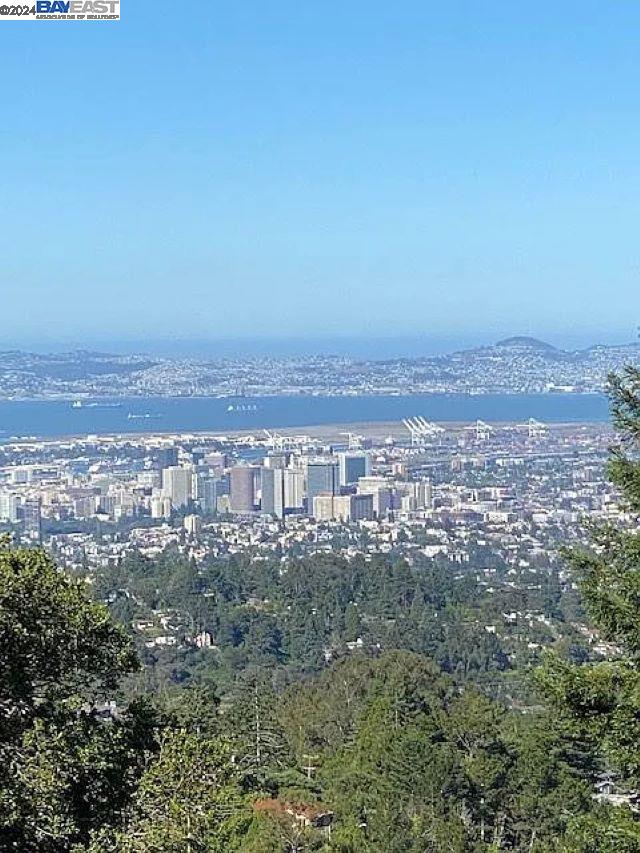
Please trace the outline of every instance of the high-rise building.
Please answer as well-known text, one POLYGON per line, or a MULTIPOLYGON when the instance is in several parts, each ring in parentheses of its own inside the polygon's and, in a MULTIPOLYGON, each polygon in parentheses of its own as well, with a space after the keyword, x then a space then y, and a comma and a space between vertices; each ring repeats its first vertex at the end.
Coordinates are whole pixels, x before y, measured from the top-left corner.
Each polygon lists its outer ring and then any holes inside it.
POLYGON ((171 466, 164 469, 162 473, 162 488, 164 495, 169 498, 174 509, 178 509, 187 506, 192 498, 192 472, 190 469, 177 466, 171 466))
POLYGON ((26 500, 23 506, 23 519, 25 534, 31 539, 38 542, 41 542, 41 502, 39 498, 31 499, 26 500))
POLYGON ((419 499, 421 508, 433 509, 433 485, 429 479, 420 481, 420 486, 419 499))
POLYGON ((350 521, 371 520, 374 518, 374 500, 373 495, 364 494, 349 495, 350 505, 350 521))
POLYGON ((136 482, 142 487, 148 489, 156 488, 161 485, 161 473, 156 469, 150 469, 146 470, 140 471, 136 473, 136 482))
POLYGON ((218 495, 223 493, 221 481, 217 478, 211 475, 205 474, 199 474, 197 477, 197 494, 196 496, 203 514, 208 516, 215 515, 217 511, 217 501, 218 495))
POLYGON ((302 511, 304 504, 304 473, 302 469, 284 469, 284 505, 286 510, 297 511, 302 511))
POLYGON ((100 495, 97 500, 97 504, 96 511, 101 514, 110 516, 112 517, 114 513, 116 504, 116 497, 110 493, 106 495, 100 495))
POLYGON ((319 495, 336 495, 339 491, 339 467, 337 462, 328 460, 310 461, 307 466, 307 505, 309 514, 313 515, 314 505, 314 498, 319 495))
POLYGON ((19 500, 17 495, 9 493, 0 493, 0 521, 14 524, 18 522, 19 518, 19 500))
POLYGON ((263 467, 261 470, 261 510, 263 514, 273 515, 280 519, 284 516, 285 502, 285 469, 280 467, 263 467))
POLYGON ((256 470, 255 466, 239 465, 230 469, 230 499, 231 511, 237 513, 249 513, 254 511, 255 507, 255 476, 256 470))
POLYGON ((340 485, 345 486, 357 483, 358 479, 369 475, 370 471, 370 458, 368 454, 351 452, 339 453, 340 485))
POLYGON ((359 479, 357 487, 358 494, 367 494, 373 496, 373 509, 374 513, 377 518, 383 518, 393 507, 393 492, 388 481, 384 477, 374 476, 367 476, 359 479))

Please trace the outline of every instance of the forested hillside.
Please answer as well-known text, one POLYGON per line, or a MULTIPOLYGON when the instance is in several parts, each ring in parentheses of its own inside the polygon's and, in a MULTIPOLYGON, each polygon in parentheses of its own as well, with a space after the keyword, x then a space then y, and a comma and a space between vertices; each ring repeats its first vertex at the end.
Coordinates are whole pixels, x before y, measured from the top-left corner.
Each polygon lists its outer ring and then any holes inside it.
MULTIPOLYGON (((247 557, 212 562, 199 569, 169 551, 155 560, 136 558, 102 569, 91 583, 62 574, 42 551, 0 548, 0 850, 34 853, 186 853, 330 851, 451 851, 455 853, 507 850, 535 853, 633 853, 640 850, 635 798, 640 770, 639 590, 640 548, 636 527, 593 529, 593 548, 568 552, 564 561, 581 581, 583 605, 551 569, 543 587, 488 597, 466 574, 435 560, 413 565, 394 559, 344 561, 338 557, 258 562, 247 557), (517 621, 507 630, 493 631, 501 614, 534 606, 568 624, 582 605, 612 652, 610 659, 594 662, 580 636, 556 643, 546 622, 536 628, 553 652, 541 658, 528 628, 525 643, 517 621), (186 649, 170 645, 176 631, 191 639, 186 649)), ((640 373, 630 370, 612 382, 613 411, 621 442, 612 455, 611 475, 628 501, 629 515, 640 512, 640 373)))

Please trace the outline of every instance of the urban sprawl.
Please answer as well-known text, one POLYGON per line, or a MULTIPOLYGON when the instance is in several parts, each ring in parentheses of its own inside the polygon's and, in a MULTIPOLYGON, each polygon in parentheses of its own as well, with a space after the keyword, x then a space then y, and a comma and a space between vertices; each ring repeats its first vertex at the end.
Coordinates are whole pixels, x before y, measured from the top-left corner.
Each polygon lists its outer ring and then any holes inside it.
MULTIPOLYGON (((401 558, 411 565, 430 560, 445 561, 453 574, 471 573, 486 593, 539 586, 558 560, 557 545, 586 537, 585 522, 591 518, 625 520, 624 512, 604 474, 611 433, 606 425, 548 425, 532 420, 522 424, 489 425, 485 423, 436 425, 416 416, 402 424, 385 425, 388 435, 370 424, 346 434, 319 427, 310 435, 276 434, 110 436, 44 441, 12 441, 0 446, 0 529, 26 544, 41 543, 62 567, 91 579, 95 572, 137 553, 153 559, 173 549, 200 565, 242 554, 252 561, 279 560, 285 572, 288 559, 327 553, 346 559, 401 558)), ((134 624, 148 648, 192 644, 215 648, 216 638, 182 623, 180 613, 150 612, 134 624)), ((500 624, 486 624, 485 631, 508 631, 516 621, 530 626, 518 639, 533 651, 558 637, 551 615, 541 612, 500 614, 500 624)), ((574 625, 573 630, 589 635, 585 625, 574 625)))

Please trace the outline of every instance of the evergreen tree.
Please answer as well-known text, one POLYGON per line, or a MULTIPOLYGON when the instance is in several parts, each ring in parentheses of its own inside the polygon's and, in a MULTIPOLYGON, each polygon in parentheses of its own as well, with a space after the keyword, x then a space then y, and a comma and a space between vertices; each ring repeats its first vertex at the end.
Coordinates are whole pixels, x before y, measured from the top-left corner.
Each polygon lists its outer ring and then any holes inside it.
MULTIPOLYGON (((579 740, 599 761, 600 769, 614 774, 619 791, 636 792, 640 787, 640 542, 638 523, 640 508, 640 370, 628 366, 621 375, 609 377, 612 409, 618 440, 611 453, 610 477, 620 490, 622 508, 627 512, 625 523, 615 526, 608 524, 593 525, 591 548, 573 548, 566 557, 579 577, 586 609, 604 640, 611 644, 613 655, 607 661, 575 665, 550 657, 540 675, 540 681, 569 737, 579 740)), ((629 808, 612 807, 605 804, 596 816, 578 819, 569 829, 564 849, 573 853, 589 853, 596 850, 611 853, 630 853, 640 851, 640 824, 629 808)))

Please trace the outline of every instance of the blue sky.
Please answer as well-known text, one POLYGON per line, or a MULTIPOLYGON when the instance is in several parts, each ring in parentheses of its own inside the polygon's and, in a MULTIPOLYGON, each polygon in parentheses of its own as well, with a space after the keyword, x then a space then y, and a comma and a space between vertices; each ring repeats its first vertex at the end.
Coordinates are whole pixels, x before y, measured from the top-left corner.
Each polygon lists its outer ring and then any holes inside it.
POLYGON ((640 314, 640 3, 419 1, 178 2, 122 0, 122 22, 116 23, 0 22, 3 89, 0 111, 0 281, 4 344, 51 346, 69 343, 256 338, 304 339, 381 337, 479 342, 514 333, 534 334, 560 344, 633 339, 640 314))

